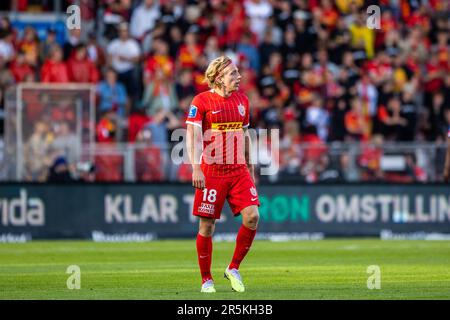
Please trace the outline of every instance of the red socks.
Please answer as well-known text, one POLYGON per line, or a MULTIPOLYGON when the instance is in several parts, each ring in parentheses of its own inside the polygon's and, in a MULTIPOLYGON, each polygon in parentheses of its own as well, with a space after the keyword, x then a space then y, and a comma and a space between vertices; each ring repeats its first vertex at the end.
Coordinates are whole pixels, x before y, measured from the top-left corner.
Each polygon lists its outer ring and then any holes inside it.
POLYGON ((251 246, 256 233, 256 231, 248 228, 241 224, 236 240, 236 246, 232 260, 231 264, 229 265, 229 269, 234 269, 232 268, 238 269, 241 262, 244 258, 248 252, 251 246))
POLYGON ((196 243, 198 257, 198 261, 202 278, 202 284, 208 280, 212 279, 211 273, 210 271, 211 267, 212 247, 212 237, 205 237, 198 233, 196 243))
MULTIPOLYGON (((212 237, 205 237, 198 233, 197 235, 196 244, 198 257, 198 261, 202 278, 202 283, 212 279, 211 272, 212 250, 212 237)), ((248 252, 251 246, 257 230, 252 230, 248 228, 241 224, 236 240, 236 245, 234 253, 231 264, 229 265, 229 269, 239 269, 240 264, 248 252)))

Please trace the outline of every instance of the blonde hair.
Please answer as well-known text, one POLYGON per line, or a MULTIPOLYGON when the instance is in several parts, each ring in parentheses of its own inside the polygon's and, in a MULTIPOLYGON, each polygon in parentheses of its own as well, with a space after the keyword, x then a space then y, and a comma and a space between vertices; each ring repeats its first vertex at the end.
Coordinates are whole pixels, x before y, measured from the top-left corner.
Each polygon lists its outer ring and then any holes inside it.
POLYGON ((210 62, 206 70, 204 75, 205 79, 204 81, 206 82, 211 89, 215 86, 220 86, 220 84, 216 82, 217 78, 220 76, 224 69, 232 63, 232 61, 229 57, 225 56, 220 56, 210 62))

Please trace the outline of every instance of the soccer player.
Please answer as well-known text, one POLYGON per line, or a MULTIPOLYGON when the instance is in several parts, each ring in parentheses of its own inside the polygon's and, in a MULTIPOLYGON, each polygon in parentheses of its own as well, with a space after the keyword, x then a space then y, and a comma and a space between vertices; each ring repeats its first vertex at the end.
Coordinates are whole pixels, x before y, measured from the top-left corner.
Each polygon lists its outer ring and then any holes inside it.
POLYGON ((212 237, 215 227, 215 220, 220 218, 222 208, 226 199, 235 216, 242 215, 242 224, 238 232, 235 249, 231 262, 225 270, 224 277, 230 280, 233 291, 244 292, 245 288, 239 270, 239 266, 249 250, 255 237, 259 216, 258 208, 260 204, 255 186, 254 169, 250 160, 250 137, 247 130, 249 125, 249 104, 247 96, 238 91, 241 78, 238 69, 229 57, 222 56, 211 61, 205 73, 205 78, 211 90, 203 92, 194 97, 187 118, 187 147, 190 160, 193 167, 192 184, 196 189, 192 214, 200 218, 196 244, 199 264, 202 280, 201 292, 211 293, 215 291, 213 278, 211 274, 212 246, 212 237))
POLYGON ((447 149, 445 162, 444 169, 444 181, 446 182, 450 182, 450 123, 449 126, 447 136, 447 149))

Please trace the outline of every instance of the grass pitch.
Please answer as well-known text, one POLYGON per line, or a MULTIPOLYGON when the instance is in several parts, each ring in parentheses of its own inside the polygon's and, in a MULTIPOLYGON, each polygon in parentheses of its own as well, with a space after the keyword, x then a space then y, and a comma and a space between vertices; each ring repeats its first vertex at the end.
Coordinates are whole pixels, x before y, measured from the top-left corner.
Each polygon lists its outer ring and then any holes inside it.
POLYGON ((35 241, 23 244, 0 244, 0 299, 221 299, 438 299, 450 299, 450 241, 391 241, 351 239, 352 240, 337 240, 277 242, 256 241, 240 269, 247 291, 243 293, 232 292, 228 280, 223 278, 223 272, 230 260, 234 249, 234 243, 214 243, 213 262, 213 275, 215 279, 217 294, 200 294, 200 279, 195 248, 195 240, 165 241, 142 243, 96 243, 84 241, 35 241), (81 290, 68 290, 66 283, 69 276, 66 272, 68 265, 78 265, 81 270, 81 290), (368 275, 367 270, 369 265, 378 265, 381 270, 381 289, 368 290, 367 285, 368 275))

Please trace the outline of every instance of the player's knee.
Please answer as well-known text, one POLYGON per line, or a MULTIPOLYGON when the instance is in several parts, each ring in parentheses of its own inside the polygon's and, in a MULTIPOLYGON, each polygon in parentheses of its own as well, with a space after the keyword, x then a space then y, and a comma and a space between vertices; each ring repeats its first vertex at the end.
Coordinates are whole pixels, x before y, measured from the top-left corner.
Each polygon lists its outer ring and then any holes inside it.
POLYGON ((257 227, 259 219, 259 214, 257 209, 256 208, 252 208, 254 209, 248 211, 245 215, 244 217, 244 221, 246 226, 252 229, 254 229, 257 227))
POLYGON ((201 235, 205 237, 209 237, 213 235, 215 227, 215 225, 214 220, 210 219, 202 219, 200 222, 200 224, 199 231, 201 235))

